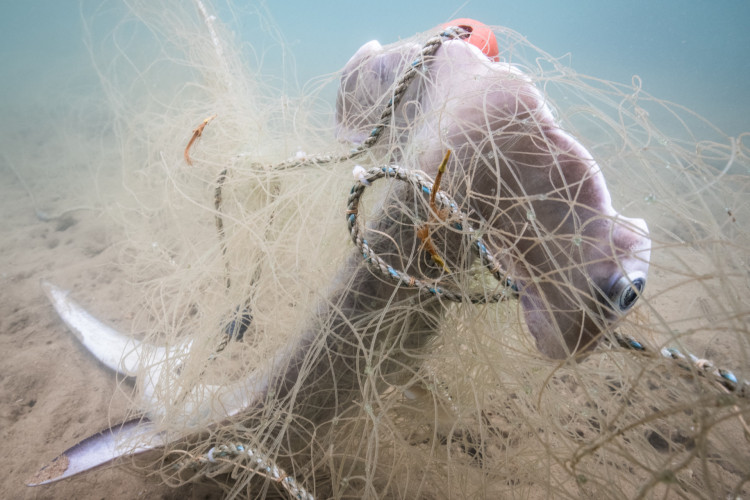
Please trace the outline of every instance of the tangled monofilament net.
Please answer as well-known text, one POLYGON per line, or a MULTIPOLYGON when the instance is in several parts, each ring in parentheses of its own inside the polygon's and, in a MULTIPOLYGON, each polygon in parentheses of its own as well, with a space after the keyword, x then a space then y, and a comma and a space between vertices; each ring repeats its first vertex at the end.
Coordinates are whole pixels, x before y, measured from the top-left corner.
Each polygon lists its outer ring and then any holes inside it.
MULTIPOLYGON (((686 109, 643 93, 637 80, 626 86, 579 75, 507 28, 495 28, 502 60, 531 77, 561 126, 585 145, 602 169, 618 213, 647 220, 653 245, 648 286, 635 311, 604 333, 606 340, 583 360, 552 361, 539 353, 525 328, 518 301, 512 298, 493 304, 454 303, 414 290, 401 290, 384 303, 362 301, 347 319, 348 337, 342 337, 337 313, 347 307, 342 297, 364 276, 378 284, 389 279, 367 270, 349 236, 346 211, 355 163, 367 168, 397 163, 412 170, 420 145, 416 140, 400 141, 387 126, 375 145, 353 159, 345 159, 354 145, 336 141, 331 96, 340 76, 334 75, 300 97, 288 96, 246 67, 224 26, 202 2, 155 7, 135 1, 130 16, 105 35, 92 20, 90 46, 107 93, 118 146, 123 193, 108 211, 123 237, 121 263, 142 295, 131 328, 154 344, 177 346, 191 338, 191 352, 168 360, 146 408, 140 394, 133 394, 134 412, 148 411, 160 428, 175 436, 192 436, 169 445, 149 470, 157 469, 165 482, 213 481, 230 496, 264 497, 290 491, 287 482, 273 480, 273 464, 317 498, 570 497, 612 498, 666 495, 713 498, 746 495, 750 470, 747 387, 731 393, 704 363, 666 359, 659 352, 667 346, 706 359, 735 375, 741 386, 748 374, 749 275, 747 135, 728 137, 686 109), (205 408, 222 405, 205 385, 220 386, 277 368, 273 360, 290 349, 299 354, 298 374, 273 386, 243 413, 217 422, 205 408), (184 150, 196 127, 213 115, 189 151, 192 165, 186 164, 184 150), (227 325, 239 326, 243 317, 249 325, 241 339, 228 340, 227 325), (623 349, 616 340, 633 337, 647 350, 623 349), (252 449, 255 459, 235 450, 252 449)), ((396 179, 383 179, 366 189, 356 215, 371 224, 421 227, 427 218, 427 198, 396 179), (393 202, 411 197, 413 204, 393 202)), ((447 265, 453 275, 448 284, 456 294, 492 296, 507 289, 486 271, 468 249, 447 265)), ((423 250, 380 242, 378 250, 407 267, 423 250)), ((499 251, 508 237, 473 219, 472 228, 499 251)), ((389 47, 424 44, 440 30, 434 29, 389 47)), ((449 224, 435 224, 435 242, 446 244, 449 224)), ((143 372, 138 391, 145 392, 149 375, 143 372)), ((413 121, 428 119, 415 107, 413 121)), ((456 201, 465 209, 470 192, 456 201)), ((554 232, 544 236, 554 246, 554 232)))

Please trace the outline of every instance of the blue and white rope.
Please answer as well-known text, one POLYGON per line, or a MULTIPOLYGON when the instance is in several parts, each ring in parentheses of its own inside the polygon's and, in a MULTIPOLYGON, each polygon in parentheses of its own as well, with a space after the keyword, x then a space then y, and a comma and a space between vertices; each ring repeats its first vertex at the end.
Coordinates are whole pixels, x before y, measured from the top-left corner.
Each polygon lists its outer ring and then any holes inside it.
MULTIPOLYGON (((729 392, 743 398, 750 397, 750 383, 746 380, 739 380, 733 372, 722 368, 717 368, 712 361, 698 357, 690 353, 684 354, 678 349, 673 347, 664 347, 659 352, 660 357, 674 361, 677 366, 689 371, 713 380, 729 392)), ((634 338, 614 332, 613 336, 618 345, 628 350, 654 356, 654 351, 648 348, 634 338)))
POLYGON ((214 465, 219 466, 226 464, 237 465, 241 461, 246 461, 246 467, 258 474, 274 481, 282 486, 294 499, 303 500, 315 500, 314 496, 309 492, 292 477, 286 474, 284 470, 280 468, 267 456, 249 447, 239 443, 230 443, 213 447, 206 453, 178 465, 182 468, 196 468, 214 465))
POLYGON ((365 190, 372 182, 384 178, 390 178, 406 182, 417 192, 429 197, 432 192, 433 182, 418 172, 392 165, 370 168, 351 189, 347 205, 346 218, 351 238, 354 243, 360 250, 365 261, 373 270, 402 287, 416 289, 423 293, 432 295, 456 302, 468 301, 472 303, 493 303, 515 297, 518 293, 500 265, 468 222, 465 215, 458 207, 454 200, 441 190, 436 193, 435 200, 439 209, 447 209, 449 213, 448 219, 454 221, 450 224, 455 229, 469 235, 473 247, 485 268, 504 286, 499 293, 488 295, 484 293, 470 294, 454 291, 444 285, 442 280, 428 280, 416 277, 393 267, 374 252, 364 235, 365 229, 358 212, 359 203, 365 190))
MULTIPOLYGON (((365 190, 372 182, 384 178, 396 179, 407 183, 416 191, 428 197, 432 193, 433 182, 420 173, 393 165, 375 167, 360 174, 358 180, 351 189, 347 205, 346 220, 352 240, 360 251, 365 261, 372 269, 393 282, 407 288, 414 288, 423 293, 439 296, 448 300, 457 302, 490 303, 517 297, 518 291, 492 255, 482 240, 466 220, 466 216, 458 207, 454 200, 442 190, 436 193, 435 201, 439 209, 447 209, 449 213, 448 219, 453 220, 452 227, 469 235, 482 263, 499 282, 505 285, 501 292, 489 296, 483 293, 470 295, 454 291, 443 285, 441 280, 431 281, 415 277, 390 265, 374 252, 363 235, 364 231, 358 212, 359 202, 365 190)), ((734 373, 729 370, 718 368, 709 360, 699 358, 690 353, 684 354, 674 347, 667 347, 658 352, 662 357, 674 361, 678 366, 712 379, 733 394, 743 397, 750 397, 750 382, 738 379, 734 373)), ((614 332, 614 339, 618 345, 631 351, 649 354, 655 353, 634 338, 614 332)))

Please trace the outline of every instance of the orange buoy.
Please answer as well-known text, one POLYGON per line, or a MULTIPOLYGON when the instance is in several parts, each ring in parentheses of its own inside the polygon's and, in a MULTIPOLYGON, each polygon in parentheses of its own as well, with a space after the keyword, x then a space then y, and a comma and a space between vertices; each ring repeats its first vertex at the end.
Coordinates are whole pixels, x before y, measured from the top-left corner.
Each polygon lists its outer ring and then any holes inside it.
POLYGON ((491 29, 486 25, 473 19, 465 18, 459 18, 443 24, 440 28, 445 28, 451 26, 456 26, 461 28, 468 32, 468 36, 464 40, 480 49, 487 57, 494 61, 499 61, 499 51, 497 41, 495 36, 491 29))

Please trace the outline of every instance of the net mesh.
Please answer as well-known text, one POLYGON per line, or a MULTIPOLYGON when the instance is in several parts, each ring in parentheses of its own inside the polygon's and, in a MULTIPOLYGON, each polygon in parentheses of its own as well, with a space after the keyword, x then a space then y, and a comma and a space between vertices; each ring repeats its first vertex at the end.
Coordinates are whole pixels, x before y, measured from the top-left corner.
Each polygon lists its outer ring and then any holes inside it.
MULTIPOLYGON (((467 118, 445 104, 497 88, 498 80, 470 75, 456 88, 448 51, 470 48, 437 28, 380 49, 388 56, 380 81, 366 78, 371 59, 352 59, 344 72, 322 79, 299 96, 248 68, 232 36, 205 2, 162 4, 131 2, 125 18, 103 7, 89 22, 89 46, 108 100, 102 119, 110 127, 115 161, 105 169, 123 188, 108 198, 107 210, 120 251, 118 263, 141 298, 123 316, 133 316, 129 331, 152 344, 176 348, 157 368, 146 361, 132 397, 134 415, 143 411, 175 440, 154 460, 138 464, 175 486, 191 481, 212 481, 229 496, 272 496, 305 490, 317 498, 570 497, 574 498, 723 497, 748 495, 748 372, 748 136, 729 137, 685 108, 647 95, 636 81, 620 85, 579 74, 508 29, 495 27, 504 85, 515 85, 517 109, 506 112, 504 129, 492 128, 494 110, 475 108, 467 118), (512 157, 551 147, 538 118, 543 111, 586 148, 602 171, 616 212, 647 221, 651 246, 648 285, 633 312, 613 319, 590 285, 579 281, 591 268, 574 257, 597 242, 545 225, 545 213, 586 214, 580 181, 563 181, 553 193, 496 174, 512 157), (524 315, 523 294, 535 276, 556 289, 568 304, 578 304, 605 339, 584 357, 553 360, 539 352, 524 315), (347 204, 351 188, 368 182, 351 174, 354 165, 421 171, 430 187, 446 149, 453 152, 440 188, 451 200, 431 206, 429 196, 407 182, 390 177, 369 182, 354 213, 347 204), (446 296, 408 287, 410 276, 463 296, 508 297, 495 304, 447 301, 446 296), (386 270, 378 273, 352 242, 346 222, 354 214, 372 253, 382 257, 386 270), (688 352, 732 372, 741 389, 731 393, 705 364, 691 361, 688 352), (421 62, 392 113, 384 116, 397 84, 416 59, 421 62), (475 253, 480 241, 503 267, 496 280, 475 253), (444 267, 435 262, 416 232, 424 227, 444 267), (678 362, 659 354, 667 346, 688 357, 678 362), (420 59, 419 53, 438 35, 442 46, 420 59), (373 145, 360 146, 380 124, 384 125, 373 145), (621 348, 632 336, 646 351, 621 348), (329 96, 342 84, 337 111, 329 96), (244 411, 226 415, 236 401, 243 401, 244 411), (391 270, 407 274, 394 282, 391 270), (494 182, 497 190, 476 188, 494 182)), ((612 224, 617 213, 590 216, 612 224)), ((543 307, 557 307, 549 296, 543 307)))

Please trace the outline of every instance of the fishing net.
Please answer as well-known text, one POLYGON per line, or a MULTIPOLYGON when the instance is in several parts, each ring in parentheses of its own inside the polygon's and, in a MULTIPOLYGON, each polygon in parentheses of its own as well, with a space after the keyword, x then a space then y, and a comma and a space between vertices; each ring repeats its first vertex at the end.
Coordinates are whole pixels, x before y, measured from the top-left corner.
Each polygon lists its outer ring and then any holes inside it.
MULTIPOLYGON (((143 362, 132 397, 132 414, 145 414, 174 441, 137 465, 174 487, 192 481, 211 482, 231 497, 439 498, 516 497, 628 498, 649 496, 730 497, 748 495, 748 357, 749 275, 747 135, 729 137, 685 108, 649 96, 635 80, 622 85, 579 74, 507 28, 493 28, 506 78, 536 89, 558 125, 585 147, 602 170, 617 213, 646 220, 651 241, 649 280, 633 312, 598 324, 604 331, 600 345, 579 346, 587 355, 554 360, 540 353, 525 321, 516 280, 528 255, 516 233, 528 226, 554 263, 543 279, 558 279, 560 293, 589 307, 594 291, 584 285, 576 292, 572 254, 588 242, 539 223, 548 195, 556 212, 582 208, 570 185, 555 193, 537 193, 529 186, 508 190, 500 182, 493 197, 473 190, 470 164, 501 169, 504 151, 487 150, 486 109, 463 124, 464 141, 457 144, 450 130, 429 126, 446 107, 421 98, 442 83, 431 66, 450 43, 459 43, 463 32, 434 28, 382 48, 390 57, 388 78, 368 88, 352 74, 366 70, 367 59, 351 61, 346 73, 325 77, 298 93, 244 61, 242 47, 205 2, 160 5, 134 1, 129 14, 112 25, 113 11, 104 7, 89 22, 89 45, 106 94, 105 121, 111 126, 115 160, 106 172, 123 186, 106 208, 119 250, 118 265, 139 297, 122 315, 133 318, 127 331, 151 344, 173 348, 167 358, 143 362), (448 149, 451 153, 437 195, 437 168, 448 149), (491 216, 475 207, 480 205, 513 208, 491 216), (526 215, 499 226, 508 213, 526 215), (424 155, 438 144, 439 156, 424 155)), ((504 147, 541 140, 533 113, 521 105, 508 126, 517 136, 504 147)), ((465 88, 481 88, 486 84, 470 75, 465 88)), ((454 100, 464 87, 446 90, 454 100)))

